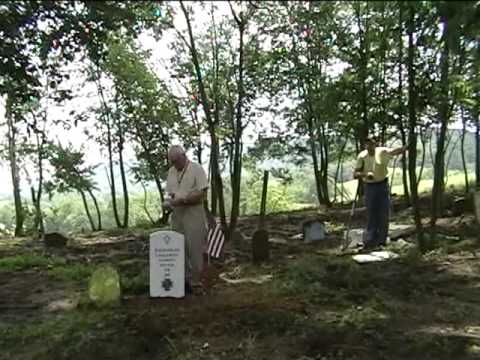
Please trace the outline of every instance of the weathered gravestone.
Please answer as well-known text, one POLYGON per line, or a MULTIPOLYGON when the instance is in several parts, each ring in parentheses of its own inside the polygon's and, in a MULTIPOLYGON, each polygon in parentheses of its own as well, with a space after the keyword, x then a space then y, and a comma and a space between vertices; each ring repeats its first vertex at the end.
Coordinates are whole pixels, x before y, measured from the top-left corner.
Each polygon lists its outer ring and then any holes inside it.
POLYGON ((184 236, 178 232, 170 231, 158 231, 150 235, 150 297, 172 297, 179 298, 185 296, 185 253, 184 236))
POLYGON ((108 266, 102 266, 95 271, 90 278, 89 289, 89 297, 92 302, 99 306, 107 306, 119 303, 121 294, 119 273, 112 267, 107 265, 108 266))
POLYGON ((359 228, 361 229, 352 229, 345 231, 344 236, 345 240, 348 240, 348 247, 351 248, 356 248, 362 246, 363 246, 366 234, 364 228, 359 228))
POLYGON ((269 259, 269 234, 267 230, 263 229, 259 229, 253 234, 252 239, 252 248, 253 262, 258 263, 266 261, 269 259))
POLYGON ((45 247, 61 248, 66 246, 67 242, 68 242, 68 238, 62 234, 58 232, 52 232, 50 233, 45 233, 43 239, 45 247))
POLYGON ((304 241, 307 242, 320 241, 325 239, 326 233, 325 224, 321 221, 317 219, 310 219, 303 222, 302 226, 303 236, 304 241))

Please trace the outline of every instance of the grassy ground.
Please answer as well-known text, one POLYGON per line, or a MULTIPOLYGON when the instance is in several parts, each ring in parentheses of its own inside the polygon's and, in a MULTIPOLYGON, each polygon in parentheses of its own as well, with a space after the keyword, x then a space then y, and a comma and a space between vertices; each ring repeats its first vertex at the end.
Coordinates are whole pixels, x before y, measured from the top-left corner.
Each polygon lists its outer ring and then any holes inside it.
POLYGON ((421 256, 413 245, 400 251, 401 258, 383 263, 359 265, 348 256, 337 255, 342 222, 330 223, 329 243, 322 244, 307 244, 289 238, 297 233, 302 220, 312 214, 296 213, 269 219, 272 237, 283 237, 287 243, 272 245, 270 262, 254 266, 250 260, 250 236, 254 229, 255 219, 244 219, 240 226, 247 239, 235 248, 228 248, 225 262, 213 264, 210 268, 208 293, 203 296, 189 296, 183 299, 149 299, 148 294, 148 255, 144 246, 146 239, 144 233, 101 233, 75 238, 66 249, 48 253, 30 243, 0 239, 0 359, 196 359, 291 359, 298 360, 331 359, 475 359, 480 357, 480 264, 476 256, 477 240, 468 238, 462 240, 447 238, 437 249, 421 256), (95 268, 106 263, 114 265, 119 271, 123 288, 122 304, 112 308, 99 309, 89 303, 86 294, 89 276, 95 268), (271 275, 273 280, 260 284, 228 284, 217 277, 222 272, 236 277, 271 275), (55 308, 59 301, 75 305, 55 308))

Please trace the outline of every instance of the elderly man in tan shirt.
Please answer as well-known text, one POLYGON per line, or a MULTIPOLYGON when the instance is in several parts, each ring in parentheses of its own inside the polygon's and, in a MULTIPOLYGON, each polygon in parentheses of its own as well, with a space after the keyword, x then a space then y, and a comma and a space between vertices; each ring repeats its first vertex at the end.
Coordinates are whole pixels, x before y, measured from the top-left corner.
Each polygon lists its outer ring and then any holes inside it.
POLYGON ((368 137, 366 143, 366 149, 359 153, 354 173, 354 179, 362 179, 364 186, 365 202, 368 217, 365 242, 365 248, 375 247, 381 245, 385 245, 388 233, 389 215, 389 207, 390 203, 388 181, 388 164, 391 158, 406 151, 406 147, 392 149, 385 147, 378 147, 376 137, 368 137))
POLYGON ((177 145, 170 148, 168 154, 169 161, 172 165, 168 173, 166 190, 168 197, 165 204, 173 210, 171 222, 172 224, 172 230, 182 233, 185 237, 186 293, 192 293, 193 286, 199 285, 203 264, 203 252, 207 234, 206 217, 203 205, 203 201, 208 188, 208 181, 204 170, 201 165, 190 161, 187 157, 183 148, 177 145))

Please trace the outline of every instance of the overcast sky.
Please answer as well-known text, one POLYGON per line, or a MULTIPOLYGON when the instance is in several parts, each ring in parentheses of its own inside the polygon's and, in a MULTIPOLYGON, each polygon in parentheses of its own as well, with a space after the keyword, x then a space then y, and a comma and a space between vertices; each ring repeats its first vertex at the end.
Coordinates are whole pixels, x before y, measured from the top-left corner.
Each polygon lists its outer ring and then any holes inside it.
MULTIPOLYGON (((73 63, 68 66, 72 78, 62 86, 73 89, 75 98, 62 106, 49 105, 48 112, 52 119, 68 119, 70 111, 74 109, 79 112, 99 103, 99 101, 94 83, 85 83, 84 79, 79 70, 81 63, 73 63)), ((145 33, 140 36, 139 41, 143 48, 151 51, 150 66, 160 78, 170 85, 171 91, 181 96, 183 91, 174 78, 170 78, 168 69, 173 52, 169 46, 176 34, 172 29, 164 33, 158 42, 151 36, 145 33)), ((63 144, 70 142, 76 147, 85 146, 87 162, 91 164, 105 163, 107 157, 93 141, 87 142, 87 138, 83 131, 87 128, 92 128, 92 120, 76 128, 72 127, 69 131, 58 127, 51 127, 48 134, 51 139, 57 139, 63 144)), ((192 18, 195 33, 199 33, 206 27, 210 19, 208 9, 203 9, 197 4, 195 8, 195 14, 192 18)), ((10 172, 6 162, 0 162, 0 194, 10 194, 12 186, 10 172)), ((175 2, 169 2, 170 6, 177 6, 177 15, 174 20, 175 27, 181 31, 185 31, 186 23, 182 13, 175 2)), ((227 2, 215 2, 217 7, 216 18, 232 15, 227 2)), ((257 131, 253 128, 248 128, 246 132, 246 144, 254 140, 249 140, 247 136, 255 136, 257 131)), ((4 123, 4 99, 0 99, 0 123, 4 123)), ((134 154, 131 148, 127 148, 125 158, 127 162, 134 160, 134 154)), ((273 119, 270 114, 266 113, 261 120, 261 124, 268 124, 273 119)), ((340 64, 333 67, 332 71, 339 72, 344 66, 340 64)), ((460 128, 462 124, 456 123, 453 127, 460 128)), ((258 99, 263 103, 268 99, 258 99)), ((0 131, 6 133, 5 126, 0 131)))

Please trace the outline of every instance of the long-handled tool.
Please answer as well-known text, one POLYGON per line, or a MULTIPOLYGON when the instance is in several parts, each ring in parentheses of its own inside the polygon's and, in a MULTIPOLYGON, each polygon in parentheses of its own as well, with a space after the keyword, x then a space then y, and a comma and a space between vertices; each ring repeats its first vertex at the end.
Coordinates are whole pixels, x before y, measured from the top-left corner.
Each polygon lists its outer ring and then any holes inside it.
POLYGON ((347 228, 345 234, 344 243, 342 247, 341 251, 344 251, 350 246, 351 242, 349 234, 351 226, 353 222, 353 219, 355 212, 357 201, 360 191, 360 181, 358 181, 357 184, 357 188, 354 199, 352 203, 351 211, 350 212, 350 216, 349 220, 347 224, 347 228))

